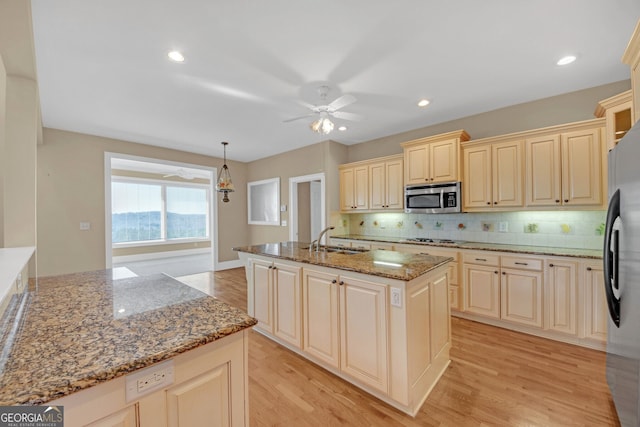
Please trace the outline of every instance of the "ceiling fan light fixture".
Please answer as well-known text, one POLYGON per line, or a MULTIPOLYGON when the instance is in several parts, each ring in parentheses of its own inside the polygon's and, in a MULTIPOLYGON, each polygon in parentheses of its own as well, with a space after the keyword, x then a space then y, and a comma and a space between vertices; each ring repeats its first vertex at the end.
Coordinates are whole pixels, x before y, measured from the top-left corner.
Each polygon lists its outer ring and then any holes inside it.
POLYGON ((347 130, 347 126, 341 125, 343 126, 339 126, 338 129, 340 131, 345 131, 347 130))
POLYGON ((310 128, 312 131, 323 134, 328 134, 333 131, 335 126, 333 122, 327 117, 322 117, 317 120, 311 123, 310 128))
POLYGON ((424 107, 430 104, 430 101, 427 99, 421 99, 418 103, 417 105, 420 107, 424 107))
POLYGON ((223 193, 223 202, 229 202, 228 193, 230 192, 234 192, 235 190, 230 174, 229 170, 226 164, 226 147, 228 144, 228 142, 221 142, 224 148, 224 160, 222 168, 218 176, 216 187, 216 191, 223 193))
POLYGON ((182 63, 180 62, 184 62, 185 59, 182 53, 178 51, 170 51, 167 55, 172 61, 182 63))

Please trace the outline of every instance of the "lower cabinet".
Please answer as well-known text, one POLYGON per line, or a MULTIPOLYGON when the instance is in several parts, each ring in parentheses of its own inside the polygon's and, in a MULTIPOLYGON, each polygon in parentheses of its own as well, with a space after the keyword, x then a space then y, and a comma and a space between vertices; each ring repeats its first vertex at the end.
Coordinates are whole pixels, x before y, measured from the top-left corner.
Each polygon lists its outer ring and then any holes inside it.
POLYGON ((304 343, 303 350, 339 369, 346 374, 370 386, 385 392, 388 390, 387 354, 387 286, 361 280, 344 275, 336 275, 305 268, 303 276, 304 343))
POLYGON ((248 313, 257 319, 259 323, 256 327, 274 335, 298 347, 302 345, 301 315, 300 306, 301 297, 300 268, 279 262, 267 261, 252 258, 251 263, 253 282, 248 288, 248 313))
POLYGON ((604 287, 604 280, 603 267, 602 263, 596 262, 584 262, 582 267, 584 278, 584 308, 584 337, 587 338, 606 342, 608 319, 608 311, 604 287))
POLYGON ((463 252, 463 259, 464 303, 463 307, 465 312, 482 315, 487 317, 500 319, 500 276, 499 257, 479 252, 463 252))
POLYGON ((248 362, 247 357, 248 329, 178 355, 173 358, 174 383, 144 395, 127 399, 127 376, 122 376, 48 403, 53 406, 64 405, 65 425, 74 426, 108 427, 161 426, 173 427, 248 426, 248 362))
POLYGON ((547 274, 546 280, 547 310, 547 325, 550 330, 575 336, 577 332, 578 317, 577 316, 577 268, 577 262, 555 259, 545 261, 547 274))
POLYGON ((501 256, 501 319, 515 323, 542 328, 543 324, 543 300, 542 296, 543 278, 543 261, 538 258, 501 256))

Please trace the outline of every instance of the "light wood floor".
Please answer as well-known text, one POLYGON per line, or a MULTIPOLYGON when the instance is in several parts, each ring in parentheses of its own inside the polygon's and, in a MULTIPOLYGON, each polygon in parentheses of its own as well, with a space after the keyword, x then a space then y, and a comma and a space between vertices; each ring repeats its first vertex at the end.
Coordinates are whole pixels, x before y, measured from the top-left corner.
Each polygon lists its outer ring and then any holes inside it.
MULTIPOLYGON (((454 317, 452 321, 452 335, 451 364, 415 418, 404 414, 255 332, 250 332, 249 363, 249 402, 251 426, 557 426, 615 426, 619 424, 605 379, 605 353, 518 333, 454 317)), ((246 281, 243 268, 181 277, 180 280, 207 291, 225 302, 246 309, 246 281)))

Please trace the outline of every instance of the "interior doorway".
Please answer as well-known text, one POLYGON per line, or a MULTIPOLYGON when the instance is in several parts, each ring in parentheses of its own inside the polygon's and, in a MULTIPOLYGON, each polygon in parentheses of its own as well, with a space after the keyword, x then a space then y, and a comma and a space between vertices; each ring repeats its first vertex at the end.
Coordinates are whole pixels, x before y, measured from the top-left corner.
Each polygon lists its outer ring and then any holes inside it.
POLYGON ((105 219, 106 267, 111 268, 126 269, 137 275, 164 273, 174 277, 215 270, 217 257, 216 244, 216 198, 213 189, 217 169, 209 167, 115 153, 105 153, 105 219))
POLYGON ((308 243, 314 240, 325 226, 326 222, 325 179, 324 173, 289 178, 290 212, 289 218, 290 224, 289 240, 308 243))

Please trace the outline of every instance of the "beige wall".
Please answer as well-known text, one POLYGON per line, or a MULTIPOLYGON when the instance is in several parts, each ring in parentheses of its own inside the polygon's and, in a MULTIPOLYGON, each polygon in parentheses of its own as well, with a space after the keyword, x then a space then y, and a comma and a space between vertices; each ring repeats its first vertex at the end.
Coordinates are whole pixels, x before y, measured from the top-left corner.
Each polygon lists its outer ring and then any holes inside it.
MULTIPOLYGON (((222 164, 222 159, 123 141, 51 129, 44 129, 44 145, 38 146, 38 270, 40 276, 99 269, 105 268, 104 152, 111 152, 220 168, 222 164), (88 231, 79 230, 80 221, 89 221, 92 228, 88 231)), ((218 202, 218 258, 220 262, 237 259, 237 255, 231 247, 248 244, 249 234, 246 225, 246 164, 227 161, 237 191, 231 194, 229 203, 222 203, 217 194, 218 202)))
POLYGON ((630 89, 630 79, 618 82, 508 107, 458 119, 390 136, 355 145, 349 146, 348 162, 351 162, 402 153, 399 143, 423 137, 464 129, 468 132, 472 139, 476 139, 522 131, 595 118, 594 113, 598 101, 602 100, 630 89))
MULTIPOLYGON (((329 212, 338 208, 338 165, 347 161, 347 147, 332 141, 325 141, 309 146, 248 163, 248 181, 256 181, 269 178, 280 177, 280 204, 289 204, 289 178, 294 177, 324 172, 327 198, 327 221, 329 221, 329 212)), ((287 226, 249 225, 251 245, 269 242, 279 242, 289 240, 289 209, 285 212, 281 212, 281 220, 287 220, 287 226)))
POLYGON ((4 163, 4 246, 8 247, 31 246, 36 246, 36 154, 39 102, 36 83, 30 79, 8 75, 6 81, 6 89, 5 138, 4 153, 7 159, 4 163))
POLYGON ((6 158, 5 149, 6 110, 6 82, 7 78, 3 60, 0 54, 0 248, 4 246, 4 179, 6 158))

